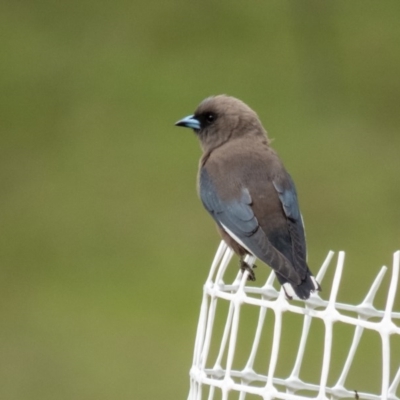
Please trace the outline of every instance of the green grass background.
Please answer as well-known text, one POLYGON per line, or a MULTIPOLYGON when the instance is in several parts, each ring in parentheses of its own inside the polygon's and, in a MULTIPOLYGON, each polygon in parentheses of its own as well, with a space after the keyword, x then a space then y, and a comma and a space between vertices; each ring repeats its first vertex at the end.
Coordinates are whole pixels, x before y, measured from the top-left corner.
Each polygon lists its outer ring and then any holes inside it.
MULTIPOLYGON (((400 45, 400 1, 338 0, 329 3, 315 0, 257 1, 91 1, 5 0, 0 3, 0 179, 0 398, 9 400, 100 399, 185 399, 203 282, 219 240, 212 222, 196 197, 195 180, 200 150, 192 131, 175 128, 173 122, 192 112, 205 96, 222 93, 238 96, 257 111, 282 159, 296 182, 306 226, 311 268, 316 272, 329 250, 346 250, 346 267, 339 295, 340 301, 360 302, 382 264, 390 265, 393 252, 400 247, 400 45)), ((359 382, 377 381, 375 370, 358 377, 359 382)))

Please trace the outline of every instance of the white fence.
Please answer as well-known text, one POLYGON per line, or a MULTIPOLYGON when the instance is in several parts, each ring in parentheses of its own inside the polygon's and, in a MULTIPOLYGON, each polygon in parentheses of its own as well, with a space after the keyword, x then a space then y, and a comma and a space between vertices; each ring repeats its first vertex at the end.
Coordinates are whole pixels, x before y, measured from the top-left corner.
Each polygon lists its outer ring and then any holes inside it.
MULTIPOLYGON (((189 400, 267 399, 330 399, 355 398, 377 400, 400 400, 396 393, 400 382, 400 352, 391 351, 391 337, 400 341, 400 328, 394 321, 400 321, 400 312, 393 311, 399 277, 400 251, 394 253, 390 284, 383 310, 375 309, 373 302, 388 268, 382 267, 365 298, 359 305, 337 303, 337 295, 341 279, 345 255, 340 251, 328 300, 323 300, 317 292, 306 301, 287 301, 282 290, 278 292, 273 285, 275 273, 271 273, 263 286, 247 285, 247 273, 239 272, 231 284, 225 283, 227 267, 232 257, 232 251, 221 241, 205 284, 195 344, 193 364, 190 373, 190 387, 189 400), (380 356, 371 361, 376 367, 375 381, 379 382, 380 392, 376 394, 366 392, 361 385, 357 388, 346 388, 346 381, 353 368, 355 355, 363 335, 367 330, 376 331, 380 337, 380 356), (353 331, 339 375, 334 384, 329 385, 332 356, 334 324, 345 324, 353 331), (306 347, 313 347, 310 330, 315 320, 323 321, 323 328, 319 337, 322 342, 321 349, 316 351, 321 366, 312 383, 300 378, 302 368, 306 362, 306 347), (291 339, 289 344, 295 342, 290 372, 284 377, 277 377, 277 365, 281 357, 287 357, 287 345, 282 350, 282 338, 286 333, 282 321, 288 314, 296 314, 301 320, 289 330, 298 331, 298 340, 291 339), (255 315, 254 332, 243 341, 238 341, 244 307, 255 315), (249 346, 244 360, 237 361, 238 346, 244 346, 241 342, 249 346), (268 329, 266 321, 268 311, 273 312, 274 322, 268 329), (222 323, 220 318, 219 329, 216 316, 221 307, 225 310, 222 323), (266 336, 272 342, 268 351, 263 350, 266 336)), ((323 279, 334 254, 330 252, 317 275, 317 279, 323 286, 324 296, 329 290, 323 279)), ((248 257, 247 262, 252 266, 254 258, 248 257)))

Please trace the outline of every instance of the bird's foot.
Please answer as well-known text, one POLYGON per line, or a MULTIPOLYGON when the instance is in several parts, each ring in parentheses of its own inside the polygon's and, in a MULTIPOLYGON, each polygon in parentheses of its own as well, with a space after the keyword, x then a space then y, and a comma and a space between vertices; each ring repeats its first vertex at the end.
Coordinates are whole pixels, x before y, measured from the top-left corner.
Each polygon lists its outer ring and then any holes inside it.
POLYGON ((255 265, 252 267, 242 259, 240 261, 240 268, 243 274, 246 271, 248 271, 248 278, 246 278, 250 281, 255 281, 256 279, 253 269, 258 267, 255 265))

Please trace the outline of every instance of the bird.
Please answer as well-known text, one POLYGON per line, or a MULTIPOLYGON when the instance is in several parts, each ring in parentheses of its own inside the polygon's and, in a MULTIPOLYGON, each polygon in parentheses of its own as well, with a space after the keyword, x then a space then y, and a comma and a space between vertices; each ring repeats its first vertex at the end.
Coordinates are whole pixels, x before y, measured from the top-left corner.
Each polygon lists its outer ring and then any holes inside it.
POLYGON ((295 184, 277 154, 272 148, 270 140, 256 112, 239 99, 226 95, 215 95, 207 98, 201 102, 193 114, 177 121, 174 125, 192 129, 199 140, 203 153, 200 159, 197 182, 198 194, 205 208, 214 220, 221 237, 226 243, 239 257, 241 271, 248 271, 248 280, 255 280, 254 270, 245 262, 244 257, 249 254, 254 256, 272 268, 288 299, 292 299, 296 296, 300 299, 307 300, 312 292, 322 290, 309 268, 306 259, 306 241, 303 221, 299 206, 295 184))

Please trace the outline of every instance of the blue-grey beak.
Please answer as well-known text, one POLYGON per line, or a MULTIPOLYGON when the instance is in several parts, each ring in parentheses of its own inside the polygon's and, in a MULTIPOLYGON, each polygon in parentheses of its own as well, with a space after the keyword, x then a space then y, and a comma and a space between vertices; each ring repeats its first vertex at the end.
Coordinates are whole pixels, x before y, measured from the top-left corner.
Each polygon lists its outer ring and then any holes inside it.
POLYGON ((176 126, 179 126, 191 128, 196 130, 200 130, 200 124, 199 120, 194 117, 194 115, 190 115, 182 119, 175 123, 176 126))

